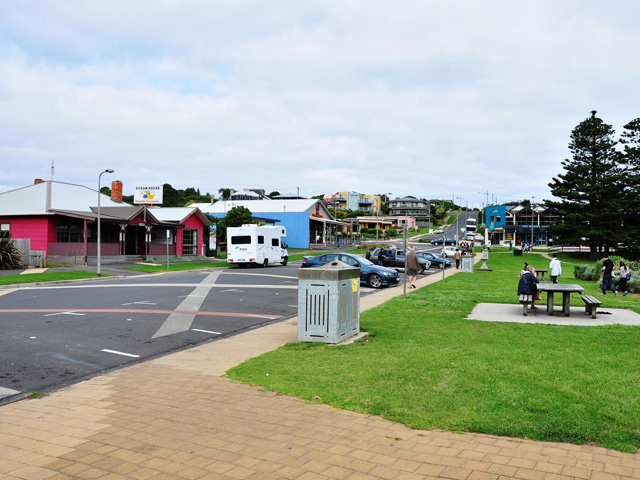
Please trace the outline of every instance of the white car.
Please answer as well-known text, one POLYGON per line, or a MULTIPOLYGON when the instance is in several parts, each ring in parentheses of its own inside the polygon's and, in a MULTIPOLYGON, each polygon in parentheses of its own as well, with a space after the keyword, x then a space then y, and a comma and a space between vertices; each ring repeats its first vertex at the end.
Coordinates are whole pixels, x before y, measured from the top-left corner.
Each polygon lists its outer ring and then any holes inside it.
POLYGON ((436 230, 436 234, 440 234, 444 233, 444 232, 443 228, 439 228, 436 230))
POLYGON ((445 246, 442 251, 442 256, 445 258, 449 257, 453 257, 457 248, 458 247, 452 246, 445 246))

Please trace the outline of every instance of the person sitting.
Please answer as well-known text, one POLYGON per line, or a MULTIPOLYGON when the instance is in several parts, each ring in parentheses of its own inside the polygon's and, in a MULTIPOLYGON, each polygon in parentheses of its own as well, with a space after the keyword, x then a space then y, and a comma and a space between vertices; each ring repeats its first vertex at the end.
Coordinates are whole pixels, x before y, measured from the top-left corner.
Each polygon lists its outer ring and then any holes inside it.
POLYGON ((520 298, 520 301, 531 301, 531 310, 536 310, 539 308, 535 306, 535 302, 538 298, 538 294, 536 284, 540 282, 535 273, 533 266, 529 265, 526 268, 526 272, 521 276, 518 285, 518 294, 520 298))

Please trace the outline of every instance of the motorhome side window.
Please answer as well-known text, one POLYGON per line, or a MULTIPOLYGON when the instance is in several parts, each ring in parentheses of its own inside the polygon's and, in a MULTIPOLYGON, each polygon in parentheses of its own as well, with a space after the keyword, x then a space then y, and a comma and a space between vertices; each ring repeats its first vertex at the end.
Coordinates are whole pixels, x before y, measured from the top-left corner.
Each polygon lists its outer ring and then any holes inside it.
POLYGON ((272 241, 272 246, 276 247, 279 246, 279 239, 273 238, 272 241))
POLYGON ((241 236, 235 236, 231 237, 231 245, 250 244, 251 242, 251 236, 247 235, 243 235, 241 236))
POLYGON ((258 244, 264 244, 264 236, 262 235, 258 235, 258 244))

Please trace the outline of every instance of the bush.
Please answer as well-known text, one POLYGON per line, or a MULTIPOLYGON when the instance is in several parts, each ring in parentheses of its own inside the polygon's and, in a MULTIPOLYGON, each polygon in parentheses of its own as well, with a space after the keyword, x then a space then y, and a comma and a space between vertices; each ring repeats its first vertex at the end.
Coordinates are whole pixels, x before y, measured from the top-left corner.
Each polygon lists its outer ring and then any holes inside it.
POLYGON ((578 265, 574 266, 574 276, 575 278, 587 281, 596 281, 600 278, 601 264, 599 269, 596 263, 596 267, 588 265, 578 265))
POLYGON ((0 269, 5 270, 18 269, 23 267, 20 251, 17 248, 11 238, 10 233, 0 234, 0 269))

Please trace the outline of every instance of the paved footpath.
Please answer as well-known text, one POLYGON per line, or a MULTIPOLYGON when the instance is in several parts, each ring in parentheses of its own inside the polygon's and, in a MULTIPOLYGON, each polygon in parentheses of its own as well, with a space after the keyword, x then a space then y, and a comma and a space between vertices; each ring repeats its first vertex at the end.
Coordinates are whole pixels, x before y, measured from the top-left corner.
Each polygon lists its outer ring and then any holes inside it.
MULTIPOLYGON (((0 480, 17 479, 352 479, 378 478, 382 479, 523 480, 609 480, 640 479, 640 454, 625 454, 596 447, 539 442, 486 435, 413 430, 378 417, 339 410, 325 405, 311 404, 234 382, 222 376, 226 370, 244 360, 296 339, 296 323, 293 319, 123 369, 71 386, 39 399, 25 400, 0 407, 0 480)), ((402 293, 402 288, 393 288, 361 298, 365 310, 402 293)), ((438 274, 417 281, 422 286, 442 278, 438 274)))

